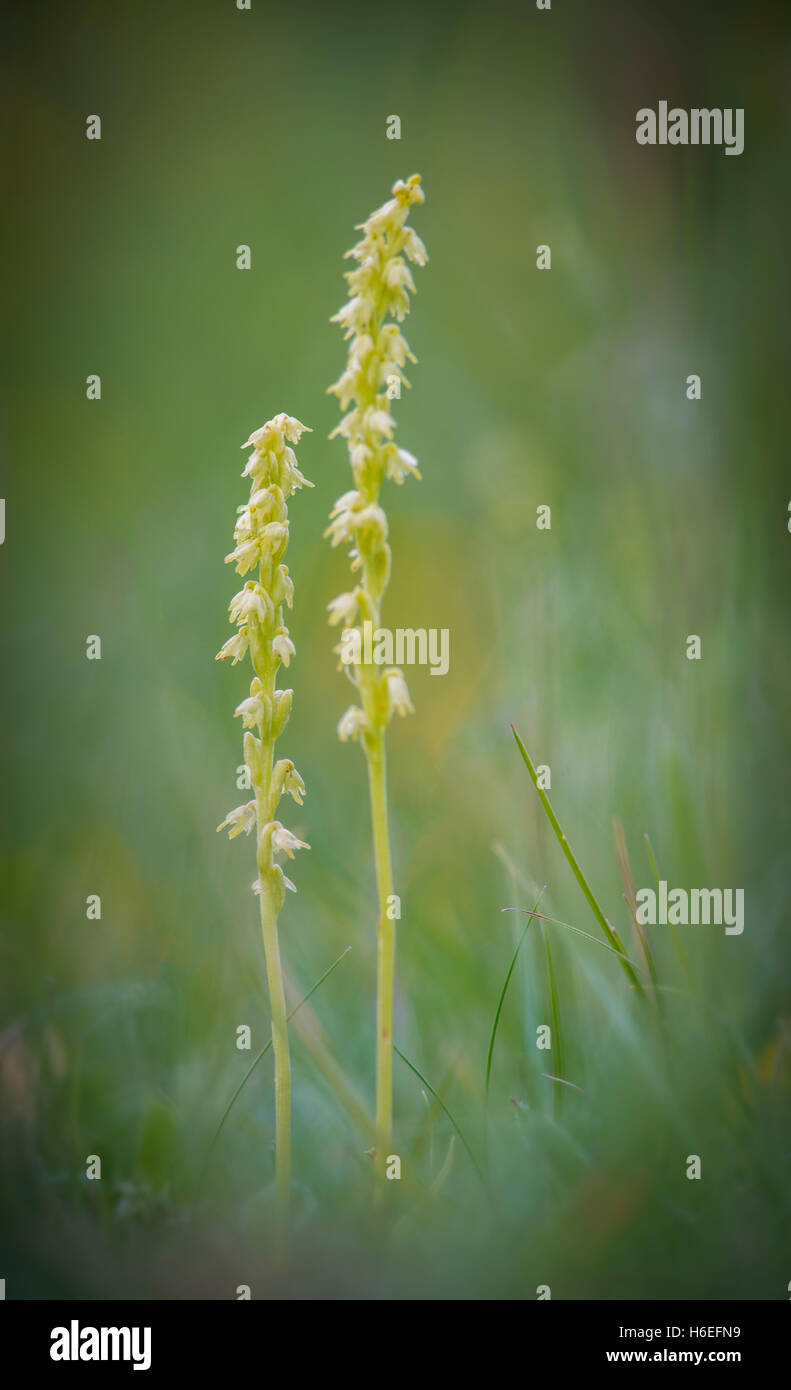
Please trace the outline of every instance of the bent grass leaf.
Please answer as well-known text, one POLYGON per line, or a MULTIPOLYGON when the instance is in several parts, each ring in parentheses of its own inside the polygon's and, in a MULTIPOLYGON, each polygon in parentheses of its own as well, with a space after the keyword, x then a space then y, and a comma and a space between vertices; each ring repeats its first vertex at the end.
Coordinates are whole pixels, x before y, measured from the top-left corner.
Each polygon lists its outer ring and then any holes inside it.
POLYGON ((573 852, 562 829, 545 790, 540 784, 536 771, 525 746, 513 724, 511 729, 523 760, 528 769, 531 779, 558 841, 580 887, 611 949, 620 957, 623 968, 632 985, 640 996, 645 998, 644 988, 637 973, 639 969, 627 956, 615 931, 605 916, 573 852))
POLYGON ((536 910, 546 889, 546 884, 540 891, 533 910, 529 915, 528 920, 520 937, 512 958, 502 987, 493 1021, 490 1037, 487 1057, 485 1079, 485 1099, 488 1106, 490 1078, 495 1040, 505 997, 518 956, 529 927, 533 919, 537 914, 536 910))

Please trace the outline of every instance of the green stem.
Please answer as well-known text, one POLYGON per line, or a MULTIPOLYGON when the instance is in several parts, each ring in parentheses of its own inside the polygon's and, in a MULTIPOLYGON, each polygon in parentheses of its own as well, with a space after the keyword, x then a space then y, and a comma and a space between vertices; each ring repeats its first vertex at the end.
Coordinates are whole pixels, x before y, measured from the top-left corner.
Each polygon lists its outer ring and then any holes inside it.
MULTIPOLYGON (((281 1219, 286 1220, 289 1205, 291 1141, 291 1069, 284 981, 280 953, 277 921, 280 903, 276 895, 271 847, 263 851, 260 840, 264 827, 273 819, 277 809, 272 800, 272 780, 274 760, 274 740, 259 726, 262 748, 261 781, 256 787, 256 812, 259 843, 257 854, 261 922, 270 1002, 275 1091, 275 1181, 277 1206, 281 1219)), ((258 664, 254 659, 254 666, 269 701, 274 699, 277 667, 268 650, 271 635, 267 634, 267 649, 262 642, 258 664)), ((261 584, 271 589, 271 571, 265 576, 262 564, 259 572, 261 584)), ((281 622, 282 612, 278 609, 276 621, 281 622)))
POLYGON ((389 900, 393 893, 392 871, 388 820, 384 737, 380 734, 372 748, 366 748, 368 767, 379 911, 377 946, 376 1077, 376 1168, 383 1172, 392 1133, 392 1073, 395 955, 395 921, 388 913, 389 900))
POLYGON ((272 1020, 272 1041, 274 1061, 276 1133, 275 1148, 276 1190, 278 1209, 284 1217, 289 1206, 291 1130, 291 1072, 286 1003, 277 927, 277 916, 272 896, 272 885, 267 875, 260 877, 260 910, 272 1020))

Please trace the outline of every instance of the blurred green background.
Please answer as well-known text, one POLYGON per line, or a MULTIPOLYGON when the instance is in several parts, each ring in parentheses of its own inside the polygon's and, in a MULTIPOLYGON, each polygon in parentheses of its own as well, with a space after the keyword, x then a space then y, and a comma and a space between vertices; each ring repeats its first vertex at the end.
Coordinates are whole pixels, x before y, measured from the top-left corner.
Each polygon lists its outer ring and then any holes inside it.
POLYGON ((787 176, 789 32, 781 7, 628 3, 354 5, 98 2, 6 7, 3 265, 3 683, 2 1262, 7 1297, 232 1298, 243 1283, 258 1297, 534 1297, 542 1284, 557 1298, 787 1298, 789 1036, 787 904, 789 711, 788 230, 779 193, 787 176), (346 558, 321 539, 327 512, 350 478, 329 385, 346 357, 334 324, 352 229, 410 172, 422 173, 427 202, 411 219, 430 251, 405 332, 419 360, 397 412, 399 442, 418 456, 424 481, 386 490, 395 568, 385 610, 390 625, 450 628, 450 674, 407 673, 417 712, 388 737, 399 923, 397 1043, 443 1099, 488 1178, 484 1184, 433 1097, 397 1058, 395 1146, 405 1170, 374 1213, 364 1114, 373 1110, 374 890, 364 759, 334 735, 349 694, 336 669, 324 606, 346 583, 346 558), (207 1161, 209 1139, 252 1057, 234 1046, 242 1022, 262 1048, 270 1026, 249 844, 214 834, 237 791, 244 670, 215 664, 236 579, 227 566, 247 434, 282 409, 313 426, 298 455, 314 487, 291 504, 295 709, 281 748, 302 771, 310 795, 288 823, 311 842, 280 922, 284 959, 298 998, 348 945, 353 949, 293 1023, 295 1239, 286 1263, 271 1255, 272 1057, 253 1072, 207 1161), (492 1016, 524 919, 500 909, 531 906, 545 883, 544 912, 598 934, 514 747, 509 721, 552 775, 553 804, 605 910, 632 947, 612 828, 620 819, 636 886, 653 884, 644 832, 670 885, 744 887, 746 931, 682 928, 686 974, 663 926, 652 929, 662 1009, 641 1008, 611 955, 549 923, 567 1087, 551 1082, 559 1058, 534 1046, 551 1004, 540 928, 530 927, 502 1011, 486 1117, 482 1087, 492 1016), (634 112, 663 98, 674 104, 745 108, 745 150, 638 147, 634 112), (85 140, 86 116, 102 115, 102 141, 85 140), (85 1179, 87 1154, 102 1156, 102 1182, 85 1179), (702 401, 685 399, 687 374, 702 376, 702 401), (102 636, 102 661, 85 660, 87 635, 102 636), (552 245, 552 271, 536 270, 536 246, 552 245), (102 401, 85 400, 88 374, 101 374, 102 401), (689 633, 702 637, 702 661, 684 657, 689 633), (101 895, 102 920, 86 920, 87 895, 101 895), (701 1155, 702 1180, 686 1179, 688 1154, 701 1155), (252 247, 251 271, 234 267, 240 243, 252 247), (401 115, 401 141, 384 137, 389 114, 401 115), (552 506, 552 531, 535 528, 541 504, 552 506))

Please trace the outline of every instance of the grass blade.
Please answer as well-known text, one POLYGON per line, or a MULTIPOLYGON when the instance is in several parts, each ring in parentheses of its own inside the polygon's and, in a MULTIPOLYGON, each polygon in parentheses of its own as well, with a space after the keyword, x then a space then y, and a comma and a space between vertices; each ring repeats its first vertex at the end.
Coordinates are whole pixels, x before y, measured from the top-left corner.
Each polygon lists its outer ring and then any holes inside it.
POLYGON ((536 914, 536 910, 546 889, 546 884, 539 893, 533 911, 528 915, 528 920, 520 937, 512 958, 502 987, 494 1017, 490 1036, 486 1066, 485 1081, 485 1099, 488 1104, 491 1071, 495 1039, 505 997, 516 962, 522 945, 533 918, 536 914))
MULTIPOLYGON (((676 926, 672 923, 668 923, 671 939, 681 966, 684 977, 690 989, 694 992, 694 985, 691 976, 687 957, 676 926)), ((659 892, 660 873, 651 841, 647 833, 643 834, 654 878, 659 892)))
POLYGON ((419 1070, 400 1050, 394 1043, 393 1050, 425 1086, 438 1103, 454 1128, 479 1177, 483 1182, 483 1175, 479 1165, 462 1131, 451 1113, 438 1094, 419 1070))
POLYGON ((557 1076, 547 1073, 540 1074, 546 1079, 551 1081, 573 1089, 583 1095, 587 1094, 581 1087, 569 1081, 561 1076, 557 1076))
POLYGON ((617 934, 606 918, 571 848, 557 818, 545 790, 540 784, 536 771, 527 751, 515 727, 511 724, 511 728, 521 755, 527 767, 537 793, 564 854, 585 897, 611 948, 621 957, 623 969, 632 984, 641 997, 645 997, 644 988, 632 963, 626 955, 617 934))
POLYGON ((624 890, 624 897, 630 913, 634 943, 644 974, 650 978, 652 989, 653 1003, 657 1006, 656 988, 658 981, 658 975, 653 955, 647 934, 639 922, 636 889, 631 869, 625 834, 622 823, 618 818, 613 818, 613 831, 617 863, 624 890))
MULTIPOLYGON (((557 986, 548 935, 542 920, 541 925, 541 933, 546 955, 551 1017, 552 1040, 553 1050, 556 1061, 558 1079, 564 1079, 565 1068, 558 999, 557 986)), ((556 1103, 556 1108, 559 1108, 561 1092, 554 1092, 556 1103)))
POLYGON ((639 964, 630 957, 626 955, 624 951, 610 946, 596 937, 560 919, 556 919, 524 908, 502 908, 501 912, 528 912, 539 920, 551 922, 565 927, 601 948, 615 955, 620 959, 628 961, 637 970, 641 969, 639 964))

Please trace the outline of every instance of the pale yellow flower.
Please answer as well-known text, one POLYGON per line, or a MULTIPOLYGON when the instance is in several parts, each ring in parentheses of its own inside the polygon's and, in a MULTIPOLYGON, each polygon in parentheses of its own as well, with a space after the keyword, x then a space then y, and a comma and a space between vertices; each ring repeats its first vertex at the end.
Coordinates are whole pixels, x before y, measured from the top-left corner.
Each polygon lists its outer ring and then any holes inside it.
POLYGON ((358 738, 361 733, 368 728, 368 722, 365 713, 360 707, 350 706, 345 712, 338 723, 337 730, 338 736, 341 741, 358 738))
POLYGON ((254 800, 231 810, 217 828, 218 832, 229 825, 229 838, 234 838, 242 833, 249 834, 256 823, 256 804, 254 800))
POLYGON ((277 633, 272 642, 272 648, 273 652, 286 667, 288 667, 292 656, 295 655, 296 650, 293 643, 290 638, 286 629, 282 629, 277 633))
POLYGON ((239 632, 227 640, 216 656, 215 660, 225 660, 231 657, 233 665, 237 664, 246 654, 249 644, 249 633, 247 628, 242 628, 239 632))
POLYGON ((414 713, 414 708, 411 701, 408 688, 402 672, 396 668, 391 668, 382 672, 382 679, 386 694, 388 717, 395 713, 403 717, 408 713, 414 713))
POLYGON ((332 626, 342 624, 347 627, 353 623, 357 613, 358 605, 357 591, 340 594, 327 605, 330 616, 329 621, 332 626))

